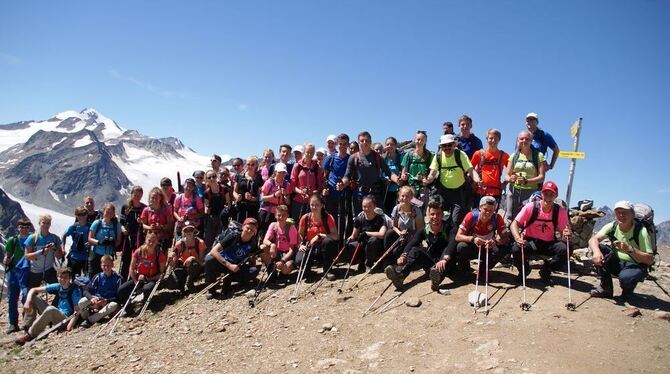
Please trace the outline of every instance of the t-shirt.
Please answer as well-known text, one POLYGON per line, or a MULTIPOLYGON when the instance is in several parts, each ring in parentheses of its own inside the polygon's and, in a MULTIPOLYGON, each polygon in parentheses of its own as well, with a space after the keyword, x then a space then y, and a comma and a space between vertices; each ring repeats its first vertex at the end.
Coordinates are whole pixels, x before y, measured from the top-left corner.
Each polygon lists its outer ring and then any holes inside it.
MULTIPOLYGON (((159 224, 162 228, 158 234, 158 240, 164 240, 169 239, 171 236, 170 228, 166 225, 171 221, 172 211, 169 205, 166 205, 161 208, 157 210, 155 210, 150 207, 146 207, 142 212, 140 218, 143 224, 150 226, 154 224, 159 224)), ((134 245, 136 243, 131 243, 134 245)))
POLYGON ((423 220, 422 210, 411 204, 411 212, 406 212, 400 209, 400 205, 396 205, 393 209, 391 215, 392 222, 396 222, 395 226, 402 231, 402 230, 406 230, 410 234, 416 231, 416 218, 420 221, 423 220))
POLYGON ((332 215, 328 214, 327 222, 329 230, 328 232, 322 222, 316 222, 312 217, 311 212, 302 216, 299 223, 299 233, 305 233, 306 239, 308 241, 312 240, 316 235, 323 234, 327 234, 330 232, 335 232, 337 228, 335 221, 332 215), (306 227, 308 219, 309 216, 309 225, 310 226, 306 227))
POLYGON ((227 261, 235 264, 239 264, 248 257, 249 254, 257 248, 257 240, 256 236, 252 237, 250 241, 246 242, 241 242, 241 233, 238 232, 231 235, 227 230, 218 237, 217 242, 221 244, 222 248, 220 251, 221 256, 227 261))
POLYGON ((459 149, 466 153, 467 157, 472 159, 473 154, 477 151, 483 148, 482 141, 478 137, 471 133, 468 139, 460 135, 456 136, 456 140, 459 144, 459 149))
MULTIPOLYGON (((651 242, 648 232, 645 227, 641 228, 639 236, 639 246, 633 237, 634 233, 634 224, 629 231, 622 232, 621 227, 618 223, 613 235, 615 239, 625 243, 632 247, 636 248, 641 251, 647 253, 653 253, 651 242)), ((631 256, 624 252, 620 251, 614 246, 612 244, 611 248, 617 255, 620 260, 624 261, 638 263, 631 256)), ((610 222, 601 228, 597 235, 600 236, 606 236, 611 230, 614 222, 610 222)))
POLYGON ((439 181, 445 188, 454 189, 461 187, 465 182, 465 175, 464 171, 468 171, 473 168, 465 152, 459 151, 455 151, 452 155, 447 157, 443 151, 441 151, 440 160, 438 164, 438 155, 434 156, 429 169, 438 171, 439 175, 439 181), (456 164, 455 155, 459 155, 463 169, 456 164))
MULTIPOLYGON (((11 259, 9 266, 10 270, 11 269, 15 268, 18 262, 24 256, 25 250, 25 242, 28 237, 21 237, 15 236, 8 239, 5 245, 5 251, 10 255, 11 259)), ((4 258, 1 259, 4 261, 4 258)))
MULTIPOLYGON (((494 230, 493 219, 491 219, 487 222, 484 222, 481 218, 481 212, 476 224, 473 226, 474 216, 474 212, 468 212, 459 227, 463 229, 466 235, 473 235, 484 240, 494 239, 494 230)), ((505 221, 499 214, 496 214, 491 218, 495 218, 495 231, 500 235, 502 235, 506 228, 505 221)))
MULTIPOLYGON (((532 152, 530 157, 525 157, 527 156, 520 152, 518 158, 516 162, 513 166, 513 172, 518 176, 524 177, 527 179, 537 177, 539 171, 535 167, 532 161, 532 152)), ((542 182, 535 183, 528 183, 524 185, 517 183, 513 184, 515 189, 528 190, 536 190, 540 186, 542 182)), ((537 153, 538 159, 538 168, 545 160, 544 153, 537 153)), ((514 157, 512 155, 512 160, 514 157)))
POLYGON ((382 227, 386 226, 385 216, 376 213, 375 217, 370 220, 367 219, 364 214, 362 214, 354 218, 354 228, 359 229, 359 232, 379 232, 382 227))
POLYGON ((261 205, 260 209, 272 213, 276 213, 276 207, 282 204, 286 204, 286 198, 290 191, 290 185, 288 181, 284 180, 279 183, 276 182, 276 178, 273 177, 265 182, 262 189, 262 195, 266 196, 269 195, 274 195, 280 188, 284 188, 284 195, 277 197, 271 197, 269 201, 261 201, 261 205))
POLYGON ((368 189, 381 186, 383 183, 381 172, 391 175, 392 173, 386 164, 376 152, 370 151, 369 155, 365 155, 361 152, 357 152, 348 159, 345 175, 349 180, 355 181, 357 186, 368 189))
POLYGON ((103 272, 101 272, 93 278, 89 286, 88 291, 92 296, 100 297, 105 299, 108 301, 112 301, 116 299, 118 293, 118 289, 122 283, 122 279, 120 275, 113 270, 109 277, 103 272))
POLYGON ((538 128, 535 133, 532 134, 532 138, 531 147, 535 149, 544 154, 546 154, 548 148, 553 150, 557 145, 557 144, 553 138, 549 133, 542 130, 538 128))
POLYGON ((175 210, 180 217, 184 217, 186 221, 189 221, 189 224, 199 228, 200 224, 200 219, 193 219, 189 220, 189 218, 194 216, 198 214, 198 212, 204 212, 204 207, 203 200, 198 196, 194 194, 190 197, 186 197, 185 194, 179 194, 175 200, 174 207, 175 210))
POLYGON ((471 159, 471 163, 478 171, 483 183, 483 187, 477 187, 477 194, 481 195, 500 196, 501 194, 500 182, 503 169, 505 168, 509 161, 509 156, 506 152, 499 150, 492 152, 489 150, 484 151, 483 164, 482 161, 482 151, 475 152, 471 159))
POLYGON ((73 306, 77 305, 82 296, 81 288, 73 284, 72 284, 66 289, 62 287, 59 283, 54 283, 46 286, 46 291, 47 293, 56 295, 57 293, 59 299, 57 308, 64 314, 67 316, 73 315, 74 311, 73 306), (70 288, 74 288, 70 291, 72 292, 70 301, 68 301, 68 292, 70 288))
MULTIPOLYGON (((311 191, 315 191, 323 186, 323 174, 318 163, 313 161, 309 167, 306 165, 304 160, 300 160, 293 168, 291 176, 291 184, 292 188, 298 188, 303 189, 307 188, 311 191)), ((301 203, 306 203, 309 201, 309 197, 302 194, 296 194, 293 201, 301 203)))
MULTIPOLYGON (((403 157, 403 154, 399 149, 396 153, 396 158, 394 159, 389 157, 385 157, 384 160, 390 171, 396 174, 396 175, 400 175, 401 169, 401 161, 403 157)), ((400 189, 398 185, 390 181, 390 174, 383 174, 389 180, 388 189, 389 192, 396 192, 400 189)))
POLYGON ((30 261, 30 271, 33 273, 41 273, 52 268, 53 268, 55 260, 55 250, 61 247, 62 243, 60 238, 54 234, 50 233, 45 237, 44 237, 38 232, 29 235, 24 242, 24 246, 33 249, 33 252, 39 252, 50 243, 54 243, 55 245, 54 249, 48 251, 44 254, 38 253, 35 260, 30 261), (35 235, 37 235, 37 239, 35 242, 35 235))
MULTIPOLYGON (((540 205, 538 215, 535 221, 525 228, 525 237, 551 242, 555 241, 555 232, 561 232, 567 226, 568 220, 567 212, 564 208, 559 206, 559 211, 557 223, 557 227, 553 228, 552 215, 553 209, 546 213, 541 206, 542 202, 539 202, 540 205)), ((523 207, 514 220, 522 227, 525 227, 530 219, 534 208, 534 202, 530 202, 523 207)))
POLYGON ((347 167, 348 160, 350 156, 349 154, 345 154, 344 158, 340 158, 337 153, 333 153, 335 154, 330 154, 325 157, 323 167, 324 170, 329 172, 328 177, 327 184, 329 188, 329 192, 330 196, 337 198, 345 191, 337 191, 336 186, 337 183, 341 182, 342 178, 345 174, 347 167))
POLYGON ((152 277, 160 272, 160 265, 164 265, 167 260, 165 255, 156 246, 156 252, 158 252, 158 266, 157 268, 156 253, 151 254, 147 253, 143 255, 141 253, 141 249, 137 248, 133 254, 136 261, 136 272, 147 277, 152 277))
POLYGON ((133 206, 129 210, 128 205, 122 205, 121 213, 119 217, 119 220, 122 226, 126 227, 129 235, 132 239, 137 241, 137 236, 141 231, 141 226, 140 217, 142 212, 146 206, 143 202, 137 207, 133 206))
POLYGON ((90 247, 86 245, 88 238, 88 234, 90 230, 90 226, 88 224, 80 225, 77 223, 69 226, 63 235, 65 237, 72 237, 72 243, 70 249, 69 256, 73 259, 79 261, 85 261, 87 260, 90 247))
POLYGON ((185 242, 185 238, 183 238, 177 242, 175 246, 176 250, 176 254, 178 255, 178 259, 184 262, 190 257, 195 257, 196 259, 200 259, 200 253, 206 249, 206 245, 204 241, 196 237, 194 238, 195 246, 187 246, 185 242))
POLYGON ((270 225, 264 239, 276 244, 278 251, 284 253, 288 252, 291 248, 295 248, 298 244, 298 234, 297 230, 293 224, 288 224, 288 236, 286 231, 286 227, 279 225, 277 221, 270 224, 270 225))
POLYGON ((91 225, 90 230, 93 234, 95 239, 100 242, 92 248, 96 255, 113 255, 115 251, 115 245, 114 243, 107 245, 101 244, 105 239, 115 241, 117 237, 117 235, 121 233, 121 226, 119 222, 106 224, 103 219, 98 219, 91 225))
POLYGON ((423 184, 416 178, 420 175, 427 176, 429 172, 431 161, 433 157, 433 153, 425 149, 424 158, 417 156, 414 151, 406 152, 403 157, 401 163, 402 169, 407 169, 408 177, 408 185, 412 187, 417 191, 423 187, 423 184))

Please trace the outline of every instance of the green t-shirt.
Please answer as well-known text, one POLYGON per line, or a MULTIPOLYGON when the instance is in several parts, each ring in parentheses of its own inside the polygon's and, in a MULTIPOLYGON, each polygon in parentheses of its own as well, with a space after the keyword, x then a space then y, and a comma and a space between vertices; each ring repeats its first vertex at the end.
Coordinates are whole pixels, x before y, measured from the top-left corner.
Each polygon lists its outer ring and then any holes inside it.
MULTIPOLYGON (((634 224, 629 231, 625 232, 622 231, 620 225, 617 224, 617 226, 614 232, 614 238, 627 244, 645 253, 653 253, 650 239, 647 231, 645 227, 642 227, 639 237, 639 246, 633 238, 634 230, 634 224)), ((618 250, 612 245, 612 250, 614 250, 620 260, 624 261, 638 263, 626 253, 618 250)), ((608 234, 611 230, 615 222, 610 222, 601 228, 597 235, 600 236, 608 236, 608 234)))
POLYGON ((433 156, 432 152, 425 150, 425 160, 414 153, 414 151, 406 152, 401 161, 401 166, 404 170, 406 168, 408 172, 408 185, 412 187, 417 191, 423 187, 423 184, 416 178, 419 175, 427 176, 431 160, 433 156))
MULTIPOLYGON (((525 177, 527 179, 535 178, 538 174, 538 170, 535 167, 532 161, 532 152, 530 159, 523 154, 524 153, 519 153, 518 159, 514 165, 512 165, 514 174, 515 172, 517 176, 525 177)), ((542 182, 538 182, 536 183, 528 183, 524 185, 516 183, 514 185, 514 189, 525 190, 537 190, 542 182)), ((538 151, 538 167, 546 160, 544 154, 538 151)), ((511 156, 513 159, 514 155, 511 156)))
MULTIPOLYGON (((23 244, 27 237, 21 238, 15 236, 8 239, 5 245, 5 251, 11 255, 12 260, 8 267, 15 268, 18 262, 24 255, 25 249, 22 244, 23 244)), ((4 261, 3 257, 0 261, 4 261)))
POLYGON ((433 158, 430 167, 431 170, 437 170, 439 174, 439 182, 446 188, 453 189, 461 187, 465 181, 465 176, 464 171, 468 171, 472 169, 472 166, 466 154, 462 151, 458 151, 463 169, 460 168, 456 162, 455 158, 456 150, 451 156, 447 157, 442 150, 441 153, 439 166, 436 154, 433 158))

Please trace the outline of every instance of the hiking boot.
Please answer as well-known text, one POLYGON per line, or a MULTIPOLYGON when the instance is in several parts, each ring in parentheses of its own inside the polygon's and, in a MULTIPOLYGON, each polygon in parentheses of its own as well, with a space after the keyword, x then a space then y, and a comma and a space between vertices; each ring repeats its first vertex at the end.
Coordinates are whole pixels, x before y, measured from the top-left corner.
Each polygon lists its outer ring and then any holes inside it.
POLYGON ((25 334, 15 339, 15 342, 20 345, 23 345, 32 340, 33 340, 33 338, 30 334, 26 333, 25 334))
POLYGON ((81 322, 80 326, 83 328, 87 329, 88 328, 92 325, 90 321, 87 319, 86 319, 82 322, 81 322))
POLYGON ((331 281, 335 281, 336 279, 336 278, 335 274, 328 272, 325 275, 326 280, 331 281))
POLYGON ((405 278, 401 273, 399 273, 393 265, 390 265, 386 267, 384 272, 387 277, 393 284, 396 288, 396 289, 401 290, 403 287, 403 282, 405 278))
POLYGON ((17 324, 14 324, 10 323, 7 328, 6 333, 8 334, 12 334, 12 333, 20 331, 20 330, 17 324))
POLYGON ((605 289, 601 286, 597 286, 597 287, 591 290, 590 293, 591 297, 598 298, 605 298, 610 299, 613 297, 613 293, 611 290, 607 290, 605 289))
POLYGON ((205 298, 208 300, 211 300, 215 298, 219 297, 220 294, 217 292, 211 289, 205 294, 205 298))
POLYGON ((547 285, 552 285, 553 281, 551 277, 551 269, 547 266, 542 266, 540 270, 539 269, 539 274, 542 281, 543 282, 547 285))
POLYGON ((631 289, 626 289, 622 288, 622 291, 621 295, 616 298, 623 302, 631 300, 630 299, 632 295, 633 297, 633 290, 631 289))
POLYGON ((429 277, 431 281, 431 290, 434 291, 438 291, 441 284, 444 278, 440 271, 435 268, 431 268, 429 273, 429 277))

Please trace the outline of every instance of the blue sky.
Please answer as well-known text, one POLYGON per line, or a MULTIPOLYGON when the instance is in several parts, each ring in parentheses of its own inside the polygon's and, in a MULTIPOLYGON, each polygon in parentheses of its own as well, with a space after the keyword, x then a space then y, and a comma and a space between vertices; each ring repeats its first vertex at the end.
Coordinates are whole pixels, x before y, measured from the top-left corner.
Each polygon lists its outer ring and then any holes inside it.
MULTIPOLYGON (((56 1, 4 2, 0 4, 0 123, 47 118, 60 111, 92 107, 126 127, 155 137, 176 136, 200 153, 217 153, 245 156, 282 143, 323 142, 328 133, 370 131, 376 141, 393 134, 399 139, 410 139, 417 129, 428 130, 430 147, 434 149, 442 123, 466 113, 474 118, 474 132, 481 137, 490 126, 503 130, 502 149, 512 150, 514 137, 523 127, 526 112, 540 113, 540 126, 554 135, 563 150, 573 147, 568 128, 580 115, 584 120, 580 148, 588 156, 577 164, 572 202, 589 197, 602 206, 623 198, 654 204, 659 222, 670 218, 670 181, 663 157, 666 142, 661 135, 669 117, 670 2, 662 1, 349 1, 118 1, 112 2, 56 1)), ((563 159, 549 175, 565 191, 570 161, 563 159)))

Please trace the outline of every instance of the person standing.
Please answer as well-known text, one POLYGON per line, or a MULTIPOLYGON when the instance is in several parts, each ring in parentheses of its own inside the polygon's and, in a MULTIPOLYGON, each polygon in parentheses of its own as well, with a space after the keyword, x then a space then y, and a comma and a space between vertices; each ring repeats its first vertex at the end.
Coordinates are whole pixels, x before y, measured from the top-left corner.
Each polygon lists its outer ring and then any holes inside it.
POLYGON ((526 119, 526 125, 528 130, 532 136, 532 140, 531 147, 535 149, 546 157, 548 148, 552 150, 552 157, 550 162, 546 166, 546 171, 553 169, 558 159, 560 149, 551 135, 538 127, 539 122, 539 118, 538 114, 532 112, 527 114, 526 119))
POLYGON ((28 219, 23 218, 18 220, 17 225, 18 231, 18 235, 12 237, 7 240, 5 244, 5 253, 3 261, 5 268, 7 283, 7 295, 8 321, 7 334, 19 331, 18 322, 18 302, 21 291, 18 276, 16 271, 16 267, 21 258, 23 258, 25 250, 25 243, 31 228, 32 227, 28 219))

